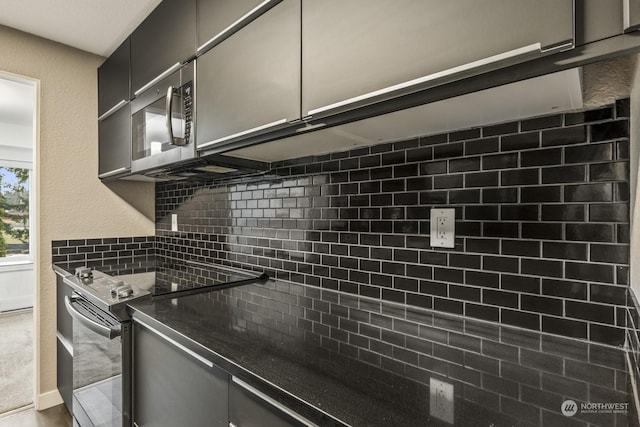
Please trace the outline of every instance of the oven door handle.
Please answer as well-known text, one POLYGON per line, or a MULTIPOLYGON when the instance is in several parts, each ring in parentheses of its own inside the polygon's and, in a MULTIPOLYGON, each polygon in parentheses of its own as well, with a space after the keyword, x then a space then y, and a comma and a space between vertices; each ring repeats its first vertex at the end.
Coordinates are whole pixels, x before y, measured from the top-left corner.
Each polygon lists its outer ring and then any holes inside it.
POLYGON ((81 324, 96 333, 106 338, 113 339, 121 335, 121 330, 119 325, 117 326, 110 327, 88 317, 78 311, 73 306, 74 302, 81 298, 75 297, 71 297, 67 295, 64 300, 67 312, 81 324))

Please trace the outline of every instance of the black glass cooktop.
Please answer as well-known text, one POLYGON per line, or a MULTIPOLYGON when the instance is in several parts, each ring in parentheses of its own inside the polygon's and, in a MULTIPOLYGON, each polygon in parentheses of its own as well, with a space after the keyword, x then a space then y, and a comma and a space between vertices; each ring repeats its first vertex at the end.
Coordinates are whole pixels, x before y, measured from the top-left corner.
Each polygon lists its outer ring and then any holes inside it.
POLYGON ((154 297, 160 297, 166 295, 170 295, 174 297, 184 294, 192 293, 196 291, 204 291, 210 288, 222 288, 236 286, 243 283, 247 283, 268 278, 263 273, 250 271, 214 264, 209 264, 205 265, 196 263, 190 263, 186 264, 161 266, 156 267, 154 283, 150 291, 154 297))
POLYGON ((131 286, 137 291, 149 291, 155 299, 166 296, 174 297, 214 289, 221 289, 268 278, 264 273, 244 270, 216 264, 185 263, 177 265, 156 265, 155 271, 140 273, 120 275, 113 271, 110 273, 131 286))

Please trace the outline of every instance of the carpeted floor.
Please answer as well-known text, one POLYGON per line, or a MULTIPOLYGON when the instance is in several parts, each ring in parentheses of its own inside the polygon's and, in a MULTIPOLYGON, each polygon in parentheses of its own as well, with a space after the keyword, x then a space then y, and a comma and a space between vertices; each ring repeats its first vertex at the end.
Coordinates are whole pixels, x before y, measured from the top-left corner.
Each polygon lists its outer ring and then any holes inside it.
POLYGON ((31 404, 33 400, 34 369, 33 364, 33 314, 31 310, 14 313, 6 313, 0 314, 0 385, 0 414, 31 404))

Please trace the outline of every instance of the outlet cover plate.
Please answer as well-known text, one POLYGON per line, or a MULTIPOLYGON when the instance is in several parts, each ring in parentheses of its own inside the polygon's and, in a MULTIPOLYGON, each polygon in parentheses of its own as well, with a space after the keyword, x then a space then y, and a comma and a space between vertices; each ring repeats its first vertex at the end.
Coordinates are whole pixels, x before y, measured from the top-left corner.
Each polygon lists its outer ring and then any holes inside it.
POLYGON ((454 423, 454 385, 434 378, 430 378, 430 416, 434 417, 450 424, 454 423))
POLYGON ((432 247, 451 248, 455 248, 455 209, 449 209, 435 208, 430 210, 430 244, 432 247))
POLYGON ((176 214, 171 214, 171 231, 178 231, 178 215, 176 214))

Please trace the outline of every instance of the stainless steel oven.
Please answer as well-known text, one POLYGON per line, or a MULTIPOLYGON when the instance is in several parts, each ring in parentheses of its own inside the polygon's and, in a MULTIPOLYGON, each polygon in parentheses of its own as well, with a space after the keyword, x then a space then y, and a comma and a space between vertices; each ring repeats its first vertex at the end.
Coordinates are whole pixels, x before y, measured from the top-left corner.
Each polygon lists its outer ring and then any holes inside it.
POLYGON ((65 296, 65 305, 73 320, 73 382, 72 405, 75 423, 81 427, 120 427, 129 425, 129 409, 124 405, 129 405, 129 399, 122 394, 128 389, 122 378, 127 378, 126 360, 131 348, 130 322, 119 319, 112 314, 102 310, 75 292, 70 296, 65 296))
POLYGON ((194 103, 195 60, 170 75, 158 81, 154 81, 142 88, 136 94, 136 98, 131 101, 132 127, 132 156, 131 168, 133 173, 158 170, 166 165, 177 163, 191 159, 195 156, 193 126, 194 108, 194 103))
POLYGON ((76 268, 75 274, 67 274, 63 276, 64 283, 73 290, 64 297, 64 305, 72 320, 72 385, 71 408, 74 420, 74 426, 87 427, 131 427, 131 352, 132 346, 131 319, 127 310, 127 304, 135 300, 150 298, 149 289, 152 276, 134 286, 122 280, 127 276, 116 277, 85 267, 76 268))

